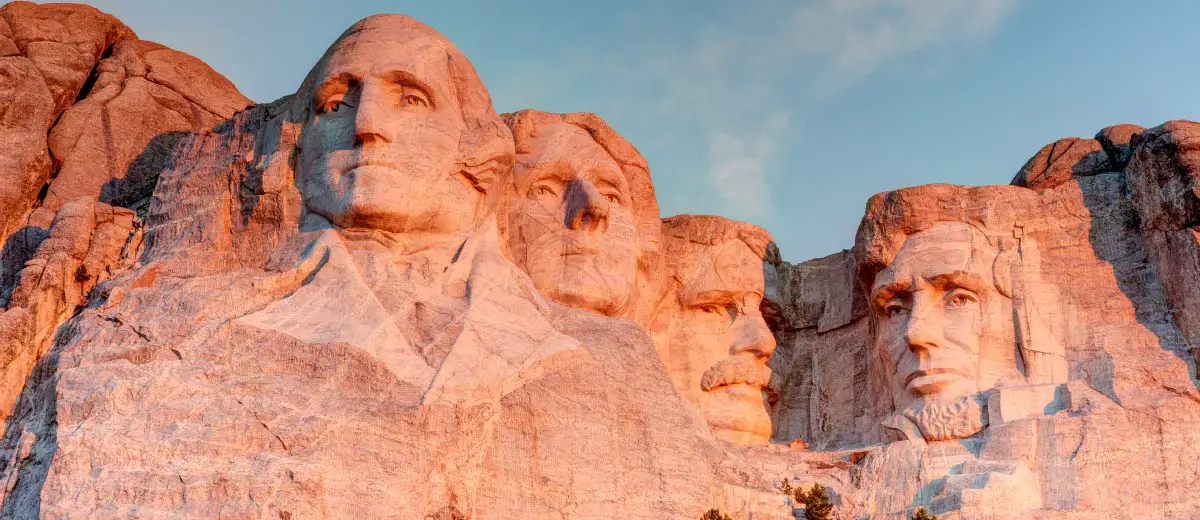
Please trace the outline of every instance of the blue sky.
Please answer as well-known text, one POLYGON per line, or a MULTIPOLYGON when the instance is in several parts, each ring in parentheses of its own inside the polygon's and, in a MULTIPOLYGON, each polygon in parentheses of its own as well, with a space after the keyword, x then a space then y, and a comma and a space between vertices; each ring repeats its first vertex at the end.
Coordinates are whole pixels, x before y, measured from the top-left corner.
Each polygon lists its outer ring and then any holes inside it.
POLYGON ((877 192, 925 183, 1004 184, 1042 144, 1064 136, 1090 136, 1106 125, 1129 122, 1151 127, 1170 119, 1200 119, 1200 70, 1194 55, 1200 48, 1200 2, 961 0, 836 0, 735 2, 707 0, 577 2, 533 1, 213 0, 194 2, 152 0, 97 0, 90 3, 122 19, 143 37, 198 56, 232 80, 247 96, 264 103, 294 91, 315 60, 345 27, 369 13, 398 12, 413 15, 445 34, 468 55, 489 87, 497 110, 591 111, 599 114, 642 151, 650 163, 664 216, 680 213, 714 213, 758 223, 773 232, 786 259, 799 262, 850 247, 866 199, 877 192))

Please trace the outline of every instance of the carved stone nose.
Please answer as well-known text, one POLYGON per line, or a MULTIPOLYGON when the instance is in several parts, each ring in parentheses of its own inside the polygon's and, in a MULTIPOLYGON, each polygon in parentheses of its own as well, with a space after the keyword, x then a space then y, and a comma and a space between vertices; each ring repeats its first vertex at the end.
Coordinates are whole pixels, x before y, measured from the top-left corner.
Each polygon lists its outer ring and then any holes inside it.
POLYGON ((737 328, 731 352, 735 354, 746 352, 757 358, 769 358, 776 348, 777 343, 773 334, 763 321, 756 319, 739 318, 735 324, 737 328))
POLYGON ((572 230, 588 232, 606 232, 608 227, 609 203, 590 181, 583 179, 571 183, 568 189, 566 197, 566 226, 572 230))
POLYGON ((358 103, 355 109, 355 146, 360 147, 375 143, 390 143, 392 140, 385 127, 383 107, 378 90, 371 83, 365 82, 361 85, 358 103))

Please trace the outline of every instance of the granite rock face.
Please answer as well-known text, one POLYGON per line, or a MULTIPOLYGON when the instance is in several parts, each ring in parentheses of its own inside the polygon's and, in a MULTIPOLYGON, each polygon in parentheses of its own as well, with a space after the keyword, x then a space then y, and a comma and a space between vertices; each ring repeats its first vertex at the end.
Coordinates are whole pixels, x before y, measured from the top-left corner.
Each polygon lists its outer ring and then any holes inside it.
POLYGON ((132 206, 148 198, 174 144, 187 132, 211 128, 251 104, 228 80, 194 57, 140 39, 120 21, 89 6, 70 4, 41 4, 12 2, 0 7, 0 67, 5 71, 0 79, 0 103, 6 108, 0 116, 0 140, 6 151, 0 162, 0 232, 0 296, 11 293, 16 276, 36 248, 36 240, 61 206, 79 197, 93 197, 109 205, 132 206))
POLYGON ((228 81, 194 58, 138 38, 116 20, 85 6, 17 3, 0 6, 2 142, 12 150, 0 164, 4 248, 0 263, 0 413, 7 419, 0 443, 0 516, 7 518, 427 518, 431 519, 696 518, 714 507, 736 518, 787 520, 804 511, 776 487, 825 485, 841 518, 908 518, 919 505, 946 519, 1196 518, 1200 477, 1200 294, 1193 283, 1200 275, 1200 124, 1176 120, 1155 128, 1113 125, 1090 139, 1067 138, 1042 148, 1008 186, 929 185, 872 196, 850 249, 797 264, 782 260, 766 229, 716 216, 660 217, 649 167, 632 145, 595 114, 525 111, 499 116, 468 58, 433 29, 402 15, 377 15, 358 22, 338 38, 289 97, 253 106, 228 81))

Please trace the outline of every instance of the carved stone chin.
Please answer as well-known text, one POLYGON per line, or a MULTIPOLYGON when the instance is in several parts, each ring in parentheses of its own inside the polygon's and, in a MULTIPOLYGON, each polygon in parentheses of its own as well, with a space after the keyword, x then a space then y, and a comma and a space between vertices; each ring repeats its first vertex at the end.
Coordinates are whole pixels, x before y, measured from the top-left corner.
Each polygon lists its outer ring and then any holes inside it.
POLYGON ((902 412, 903 417, 915 424, 926 441, 937 441, 966 438, 977 434, 987 426, 987 418, 984 412, 984 405, 980 403, 978 396, 964 396, 948 401, 933 400, 923 402, 902 412))

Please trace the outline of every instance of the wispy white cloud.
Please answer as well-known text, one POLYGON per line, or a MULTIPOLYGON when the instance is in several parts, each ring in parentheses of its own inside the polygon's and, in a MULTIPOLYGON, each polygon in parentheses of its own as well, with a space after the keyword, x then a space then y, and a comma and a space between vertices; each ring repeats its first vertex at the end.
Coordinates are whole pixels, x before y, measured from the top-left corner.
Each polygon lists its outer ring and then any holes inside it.
POLYGON ((739 218, 766 217, 773 210, 768 185, 779 151, 793 131, 789 124, 803 117, 804 106, 787 105, 795 92, 807 92, 814 96, 828 96, 876 72, 883 65, 909 55, 991 35, 1013 8, 1016 0, 819 0, 801 5, 772 3, 718 28, 704 30, 677 48, 666 49, 650 67, 664 90, 663 102, 658 107, 659 117, 670 118, 699 131, 707 149, 707 184, 729 215, 739 218))

